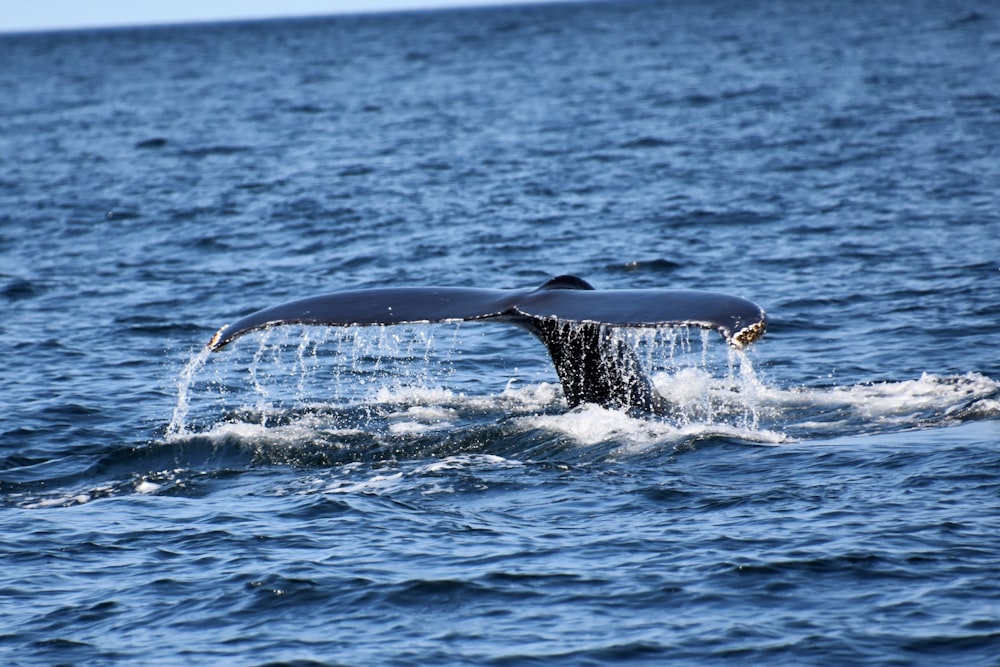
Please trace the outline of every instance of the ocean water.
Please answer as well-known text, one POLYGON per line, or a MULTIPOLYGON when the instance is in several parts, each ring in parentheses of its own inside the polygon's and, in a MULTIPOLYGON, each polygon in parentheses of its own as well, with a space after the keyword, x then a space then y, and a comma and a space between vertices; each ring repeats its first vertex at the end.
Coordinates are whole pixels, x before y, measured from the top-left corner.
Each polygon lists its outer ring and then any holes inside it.
POLYGON ((811 664, 815 665, 1000 665, 1000 9, 992 2, 676 1, 560 4, 205 25, 0 35, 0 398, 0 654, 9 665, 811 664), (769 312, 769 332, 745 354, 729 351, 717 334, 685 329, 646 332, 636 338, 656 386, 676 407, 668 416, 639 418, 588 404, 569 411, 545 350, 522 331, 496 323, 334 329, 290 326, 253 334, 210 356, 204 346, 218 327, 265 306, 339 289, 412 285, 526 288, 569 272, 600 288, 705 288, 750 298, 769 312))

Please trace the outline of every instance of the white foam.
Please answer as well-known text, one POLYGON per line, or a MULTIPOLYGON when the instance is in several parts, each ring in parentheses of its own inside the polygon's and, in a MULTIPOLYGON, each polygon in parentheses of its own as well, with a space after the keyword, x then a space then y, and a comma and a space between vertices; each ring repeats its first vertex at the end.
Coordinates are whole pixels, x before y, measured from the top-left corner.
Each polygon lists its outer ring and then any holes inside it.
MULTIPOLYGON (((197 436, 206 438, 215 443, 220 443, 232 439, 251 444, 301 445, 315 441, 318 435, 328 438, 344 437, 348 438, 366 434, 366 430, 358 428, 338 428, 331 425, 318 416, 309 414, 301 416, 291 423, 270 425, 263 423, 231 421, 220 422, 197 436)), ((186 437, 177 435, 174 440, 186 437)))
MULTIPOLYGON (((945 376, 923 373, 919 379, 815 389, 805 388, 780 389, 771 387, 763 389, 759 394, 761 401, 782 411, 805 407, 842 408, 849 410, 848 417, 873 422, 887 422, 904 423, 930 411, 935 412, 945 418, 971 406, 984 415, 1000 414, 1000 404, 994 397, 1000 390, 1000 383, 978 373, 969 373, 958 376, 945 376)), ((799 426, 821 425, 829 428, 832 422, 804 421, 799 426)))
POLYGON ((676 422, 629 416, 621 411, 611 410, 592 404, 587 404, 566 413, 551 415, 537 415, 520 418, 520 424, 526 429, 539 428, 566 436, 578 444, 587 446, 608 442, 625 443, 616 450, 619 454, 643 451, 652 445, 689 441, 696 438, 717 437, 727 437, 758 443, 778 444, 789 440, 783 433, 738 426, 720 422, 691 422, 680 424, 676 422))
POLYGON ((427 405, 408 406, 405 410, 389 413, 387 419, 400 419, 415 420, 427 422, 434 422, 447 421, 453 418, 456 412, 454 409, 443 406, 427 405))
POLYGON ((383 475, 376 475, 367 480, 359 482, 352 482, 345 480, 339 480, 325 489, 325 493, 342 494, 369 493, 385 493, 403 486, 399 483, 403 480, 404 473, 401 471, 393 474, 383 475))
POLYGON ((88 502, 92 499, 91 495, 87 493, 58 496, 48 498, 44 498, 35 502, 26 504, 22 507, 26 509, 41 509, 59 507, 65 507, 84 504, 88 502))
POLYGON ((851 401, 873 416, 907 413, 914 410, 940 409, 949 414, 966 405, 970 400, 996 393, 1000 385, 983 375, 972 373, 961 376, 953 376, 947 377, 924 373, 918 380, 862 385, 850 388, 848 392, 851 401))
POLYGON ((984 416, 1000 416, 1000 400, 992 399, 981 399, 974 402, 970 407, 970 411, 972 410, 984 416))
POLYGON ((388 432, 393 435, 402 436, 415 436, 446 429, 452 425, 447 423, 439 424, 429 424, 412 421, 405 421, 403 422, 391 423, 388 428, 388 432))
POLYGON ((513 410, 533 412, 538 411, 560 400, 562 396, 561 388, 557 385, 546 382, 531 384, 518 388, 514 386, 517 381, 512 378, 507 383, 499 398, 504 408, 513 410))
POLYGON ((153 494, 163 486, 145 479, 136 484, 135 489, 136 493, 143 494, 153 494))
POLYGON ((573 410, 562 414, 528 416, 519 418, 517 422, 523 429, 542 429, 568 436, 576 442, 583 445, 590 445, 608 441, 625 439, 636 442, 647 442, 663 437, 666 430, 676 430, 662 423, 632 418, 620 411, 610 410, 594 404, 585 404, 573 410))
POLYGON ((430 473, 475 467, 519 467, 524 466, 522 462, 494 455, 484 454, 466 454, 462 455, 454 455, 422 466, 417 470, 422 473, 430 473))
MULTIPOLYGON (((488 454, 459 454, 417 465, 409 464, 392 472, 383 471, 361 480, 339 479, 331 483, 324 481, 319 489, 310 490, 306 493, 314 493, 318 490, 322 493, 339 494, 373 494, 378 495, 389 494, 402 490, 411 491, 417 488, 422 495, 430 495, 455 492, 455 488, 447 484, 445 480, 453 478, 452 473, 456 471, 470 471, 485 474, 491 471, 523 467, 522 462, 488 454)), ((354 464, 339 468, 334 472, 345 477, 356 475, 361 470, 361 464, 354 464)))
POLYGON ((452 404, 463 400, 463 396, 445 388, 417 386, 407 386, 403 387, 380 387, 376 393, 375 400, 378 404, 390 405, 441 405, 452 404))

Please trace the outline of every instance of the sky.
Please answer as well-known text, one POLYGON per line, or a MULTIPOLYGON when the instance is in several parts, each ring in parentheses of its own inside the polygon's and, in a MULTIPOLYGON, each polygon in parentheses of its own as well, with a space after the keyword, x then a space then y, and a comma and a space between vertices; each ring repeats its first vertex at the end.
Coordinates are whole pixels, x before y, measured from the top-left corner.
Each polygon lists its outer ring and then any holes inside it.
POLYGON ((152 0, 4 0, 0 16, 0 32, 134 25, 298 16, 496 4, 514 4, 509 0, 152 0))

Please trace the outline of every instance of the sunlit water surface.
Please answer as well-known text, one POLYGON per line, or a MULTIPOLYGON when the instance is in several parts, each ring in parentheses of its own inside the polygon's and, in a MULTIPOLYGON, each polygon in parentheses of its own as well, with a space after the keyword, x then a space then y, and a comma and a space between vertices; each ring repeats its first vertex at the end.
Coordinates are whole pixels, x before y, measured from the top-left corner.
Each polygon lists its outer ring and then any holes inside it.
POLYGON ((1 648, 5 664, 638 664, 995 665, 1000 654, 1000 222, 1000 12, 991 2, 719 3, 596 3, 233 24, 0 36, 0 289, 4 411, 0 414, 1 648), (264 306, 337 289, 410 285, 528 288, 564 272, 580 275, 600 288, 696 288, 740 294, 768 310, 770 331, 747 353, 732 352, 716 334, 689 329, 626 332, 671 410, 643 418, 590 405, 568 410, 544 347, 516 327, 475 323, 343 328, 288 327, 250 334, 217 354, 203 348, 216 328, 264 306))

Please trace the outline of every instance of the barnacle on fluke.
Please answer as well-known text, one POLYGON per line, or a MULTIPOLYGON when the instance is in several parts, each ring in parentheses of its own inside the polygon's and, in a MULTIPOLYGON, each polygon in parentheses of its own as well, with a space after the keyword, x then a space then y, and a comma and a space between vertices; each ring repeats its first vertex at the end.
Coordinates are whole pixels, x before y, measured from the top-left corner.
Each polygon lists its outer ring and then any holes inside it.
MULTIPOLYGON (((731 344, 738 349, 747 347, 755 342, 762 337, 766 329, 766 318, 749 325, 738 331, 729 338, 731 344)), ((762 316, 765 316, 762 310, 762 316)))

